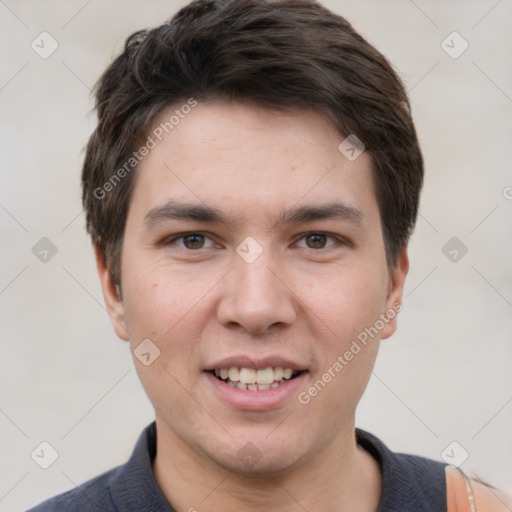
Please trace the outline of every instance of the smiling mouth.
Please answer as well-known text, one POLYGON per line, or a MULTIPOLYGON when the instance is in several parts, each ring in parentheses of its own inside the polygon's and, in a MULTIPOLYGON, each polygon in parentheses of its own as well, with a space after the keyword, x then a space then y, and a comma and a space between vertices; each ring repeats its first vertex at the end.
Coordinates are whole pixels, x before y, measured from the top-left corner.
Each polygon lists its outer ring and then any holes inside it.
POLYGON ((216 369, 210 371, 217 379, 232 387, 242 390, 255 391, 261 391, 276 388, 298 376, 301 372, 290 368, 276 367, 270 367, 257 370, 250 368, 245 368, 231 367, 229 368, 216 369))

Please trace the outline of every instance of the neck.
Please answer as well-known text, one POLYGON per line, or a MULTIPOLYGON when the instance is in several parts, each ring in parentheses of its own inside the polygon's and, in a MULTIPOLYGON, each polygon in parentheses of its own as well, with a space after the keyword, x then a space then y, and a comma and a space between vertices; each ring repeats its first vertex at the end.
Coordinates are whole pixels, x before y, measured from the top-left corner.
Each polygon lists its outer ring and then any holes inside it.
POLYGON ((339 434, 331 444, 299 467, 285 472, 250 476, 228 471, 213 462, 210 458, 201 456, 184 443, 169 429, 157 420, 157 453, 153 468, 157 482, 164 495, 177 512, 197 511, 222 512, 233 510, 243 510, 249 512, 259 512, 275 509, 283 512, 348 510, 355 512, 376 512, 381 493, 381 473, 377 462, 356 443, 354 429, 339 434))

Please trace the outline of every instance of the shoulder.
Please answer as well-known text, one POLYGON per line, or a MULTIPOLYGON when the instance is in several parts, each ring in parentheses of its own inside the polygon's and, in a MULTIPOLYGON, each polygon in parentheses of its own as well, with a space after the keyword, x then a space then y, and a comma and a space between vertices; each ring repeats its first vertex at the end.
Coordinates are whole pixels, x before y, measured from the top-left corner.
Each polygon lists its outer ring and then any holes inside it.
POLYGON ((128 511, 147 512, 160 512, 167 511, 172 512, 172 509, 166 501, 157 484, 152 471, 152 461, 156 453, 156 426, 154 422, 141 433, 133 451, 127 462, 96 477, 69 491, 49 499, 32 508, 27 512, 82 512, 87 511, 110 512, 128 511))
POLYGON ((417 455, 393 452, 376 436, 360 429, 356 429, 357 442, 370 453, 378 462, 381 468, 382 476, 382 490, 381 501, 379 505, 379 512, 408 512, 412 510, 416 512, 429 512, 446 510, 446 492, 444 463, 417 455))
POLYGON ((425 478, 429 476, 444 480, 444 471, 445 463, 418 455, 395 452, 391 450, 377 437, 370 433, 360 429, 356 429, 357 442, 373 456, 379 463, 383 472, 383 476, 392 477, 405 477, 410 480, 414 481, 418 481, 418 477, 425 478))
POLYGON ((110 492, 110 482, 112 478, 117 472, 119 468, 115 468, 84 483, 71 490, 51 498, 39 504, 32 508, 26 512, 82 512, 85 510, 100 510, 103 512, 117 512, 117 508, 113 502, 110 492))

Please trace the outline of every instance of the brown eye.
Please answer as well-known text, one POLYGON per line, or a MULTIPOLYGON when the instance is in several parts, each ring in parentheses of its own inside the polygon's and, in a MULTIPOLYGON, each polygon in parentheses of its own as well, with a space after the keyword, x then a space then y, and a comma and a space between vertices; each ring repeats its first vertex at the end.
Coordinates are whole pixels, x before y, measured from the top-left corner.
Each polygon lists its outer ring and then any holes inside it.
POLYGON ((184 246, 188 249, 199 249, 203 248, 205 239, 205 236, 200 234, 189 234, 191 235, 186 235, 182 237, 184 246))
POLYGON ((341 240, 336 236, 321 232, 303 234, 297 245, 303 249, 317 249, 315 250, 327 249, 330 247, 338 245, 343 244, 341 240))
POLYGON ((197 232, 182 233, 174 236, 163 241, 163 245, 170 247, 172 246, 176 246, 182 249, 189 250, 196 250, 212 248, 215 244, 211 238, 204 234, 197 232))
POLYGON ((324 234, 313 234, 305 236, 307 247, 317 249, 324 248, 327 240, 327 236, 324 234))

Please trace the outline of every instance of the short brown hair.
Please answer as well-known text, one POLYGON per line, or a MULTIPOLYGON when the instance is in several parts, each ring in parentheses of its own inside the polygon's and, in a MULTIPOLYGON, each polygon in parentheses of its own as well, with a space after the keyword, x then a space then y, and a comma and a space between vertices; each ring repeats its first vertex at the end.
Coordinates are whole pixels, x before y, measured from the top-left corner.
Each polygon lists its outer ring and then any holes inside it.
POLYGON ((124 49, 99 79, 95 89, 98 124, 88 142, 82 173, 82 196, 88 230, 93 242, 101 250, 114 281, 119 285, 123 236, 130 198, 135 184, 136 161, 132 161, 134 173, 126 164, 132 157, 134 151, 147 137, 157 116, 166 108, 193 98, 197 101, 225 100, 246 101, 271 109, 313 109, 325 114, 342 136, 355 135, 364 145, 373 162, 373 177, 382 223, 388 266, 393 267, 415 224, 423 175, 423 162, 404 87, 386 58, 357 33, 345 19, 312 0, 196 0, 180 10, 172 19, 155 29, 136 32, 127 39, 124 49))

